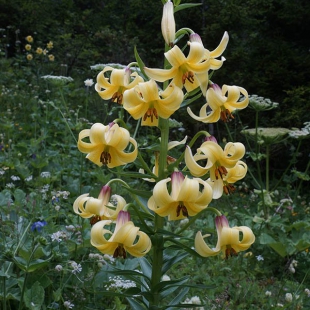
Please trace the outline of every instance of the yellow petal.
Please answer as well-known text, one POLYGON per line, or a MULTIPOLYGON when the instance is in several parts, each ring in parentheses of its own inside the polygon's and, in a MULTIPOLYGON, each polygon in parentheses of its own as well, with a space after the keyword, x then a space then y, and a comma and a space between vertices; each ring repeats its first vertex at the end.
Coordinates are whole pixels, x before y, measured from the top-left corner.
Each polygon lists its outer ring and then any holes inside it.
MULTIPOLYGON (((221 249, 221 248, 217 246, 215 249, 211 249, 204 241, 204 237, 202 235, 200 231, 198 232, 197 233, 195 239, 195 248, 198 254, 199 254, 204 257, 213 256, 214 256, 220 253, 221 249)), ((207 234, 206 237, 208 236, 207 234)))

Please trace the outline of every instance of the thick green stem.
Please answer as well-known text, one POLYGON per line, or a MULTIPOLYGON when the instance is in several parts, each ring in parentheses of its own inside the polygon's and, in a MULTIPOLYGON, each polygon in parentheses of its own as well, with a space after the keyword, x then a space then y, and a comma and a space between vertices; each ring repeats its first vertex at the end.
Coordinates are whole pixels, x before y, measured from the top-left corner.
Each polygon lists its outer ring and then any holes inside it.
POLYGON ((270 147, 268 144, 266 147, 266 190, 269 191, 269 161, 270 151, 270 147))
MULTIPOLYGON (((155 233, 153 239, 153 250, 152 269, 151 286, 151 290, 153 295, 153 299, 150 303, 150 309, 154 308, 155 309, 159 306, 160 302, 160 295, 156 288, 156 286, 160 283, 162 274, 163 258, 164 245, 163 236, 157 232, 162 229, 164 225, 164 219, 156 214, 155 217, 155 233)), ((166 175, 167 155, 168 149, 169 127, 169 120, 160 118, 159 121, 159 127, 161 131, 161 141, 159 163, 159 169, 158 174, 159 180, 165 179, 166 175)))

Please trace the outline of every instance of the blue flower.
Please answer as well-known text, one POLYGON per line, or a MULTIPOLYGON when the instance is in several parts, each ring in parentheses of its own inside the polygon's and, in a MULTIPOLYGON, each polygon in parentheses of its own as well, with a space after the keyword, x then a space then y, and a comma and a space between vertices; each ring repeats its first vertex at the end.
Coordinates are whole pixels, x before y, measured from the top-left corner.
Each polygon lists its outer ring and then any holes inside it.
POLYGON ((31 226, 31 231, 34 231, 41 232, 42 228, 47 225, 47 222, 45 221, 36 221, 38 222, 34 222, 31 226))

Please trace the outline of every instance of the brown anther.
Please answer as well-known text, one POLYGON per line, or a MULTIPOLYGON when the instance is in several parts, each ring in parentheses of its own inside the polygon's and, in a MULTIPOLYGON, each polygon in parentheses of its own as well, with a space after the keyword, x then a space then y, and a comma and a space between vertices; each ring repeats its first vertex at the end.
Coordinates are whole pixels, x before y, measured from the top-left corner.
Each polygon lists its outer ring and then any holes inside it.
POLYGON ((184 73, 182 77, 182 82, 184 85, 187 79, 190 83, 192 83, 194 82, 194 73, 190 71, 189 71, 185 73, 184 73))
POLYGON ((154 118, 154 116, 157 120, 158 118, 157 110, 154 108, 149 108, 145 114, 144 113, 143 121, 144 121, 149 117, 151 118, 151 122, 153 122, 154 118))
POLYGON ((90 218, 90 222, 91 226, 92 226, 101 220, 101 217, 99 215, 95 215, 90 218))
POLYGON ((219 175, 221 179, 223 179, 223 175, 226 176, 227 174, 227 170, 224 166, 220 166, 216 168, 215 171, 215 176, 217 180, 219 177, 219 175))
POLYGON ((104 165, 106 165, 110 163, 111 163, 111 156, 109 152, 103 151, 101 154, 100 158, 100 162, 104 165))
POLYGON ((225 258, 227 259, 232 256, 236 256, 238 255, 236 251, 232 248, 231 247, 227 247, 225 251, 225 258))
POLYGON ((220 113, 220 117, 223 122, 228 122, 232 120, 233 118, 234 120, 234 117, 231 112, 227 109, 223 110, 220 113))
POLYGON ((226 195, 233 194, 235 191, 236 190, 234 186, 230 184, 227 184, 223 186, 223 189, 226 195))
POLYGON ((177 208, 176 213, 178 218, 182 210, 182 215, 186 217, 190 216, 188 214, 187 208, 186 208, 182 203, 178 205, 177 208))
POLYGON ((113 256, 113 258, 122 257, 125 259, 126 257, 126 252, 122 245, 119 245, 115 250, 113 256))
POLYGON ((115 92, 111 98, 112 103, 113 102, 117 102, 118 104, 122 104, 123 96, 123 94, 118 92, 115 92))

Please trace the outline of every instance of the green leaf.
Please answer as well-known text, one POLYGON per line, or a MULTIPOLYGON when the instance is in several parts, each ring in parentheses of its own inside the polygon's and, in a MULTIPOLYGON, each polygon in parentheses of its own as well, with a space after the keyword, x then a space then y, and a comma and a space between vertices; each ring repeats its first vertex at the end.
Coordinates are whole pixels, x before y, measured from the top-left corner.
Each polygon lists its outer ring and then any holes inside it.
POLYGON ((267 244, 282 257, 284 257, 288 254, 285 246, 280 242, 275 242, 277 243, 273 243, 267 244))
POLYGON ((132 309, 139 310, 146 310, 148 309, 144 304, 142 307, 141 303, 140 303, 134 299, 132 298, 128 298, 128 297, 126 298, 132 309))
POLYGON ((141 58, 140 57, 136 48, 136 45, 134 48, 134 52, 136 60, 138 64, 142 74, 145 80, 149 80, 149 79, 144 70, 145 65, 141 58))
POLYGON ((142 258, 138 258, 139 263, 142 271, 145 276, 149 279, 151 279, 152 273, 152 267, 150 263, 145 257, 140 257, 142 258))
MULTIPOLYGON (((162 269, 162 273, 165 274, 173 265, 177 263, 183 259, 188 256, 188 254, 187 252, 173 251, 174 252, 173 254, 175 255, 171 255, 164 253, 164 257, 163 259, 164 261, 162 269)), ((164 252, 167 252, 167 248, 166 251, 164 252)))
POLYGON ((185 9, 194 7, 199 6, 202 4, 200 3, 183 3, 185 4, 181 4, 176 7, 175 6, 174 13, 175 13, 181 10, 184 10, 185 9))
POLYGON ((45 292, 43 288, 38 281, 34 283, 31 288, 25 291, 24 298, 25 305, 30 309, 33 310, 40 310, 42 305, 43 305, 45 292))
MULTIPOLYGON (((182 288, 178 295, 172 300, 169 304, 170 307, 165 308, 167 309, 165 310, 171 310, 176 307, 172 307, 170 306, 175 305, 180 303, 184 298, 188 292, 189 291, 189 287, 184 287, 186 288, 182 288)), ((191 306, 193 306, 192 304, 191 306)))

